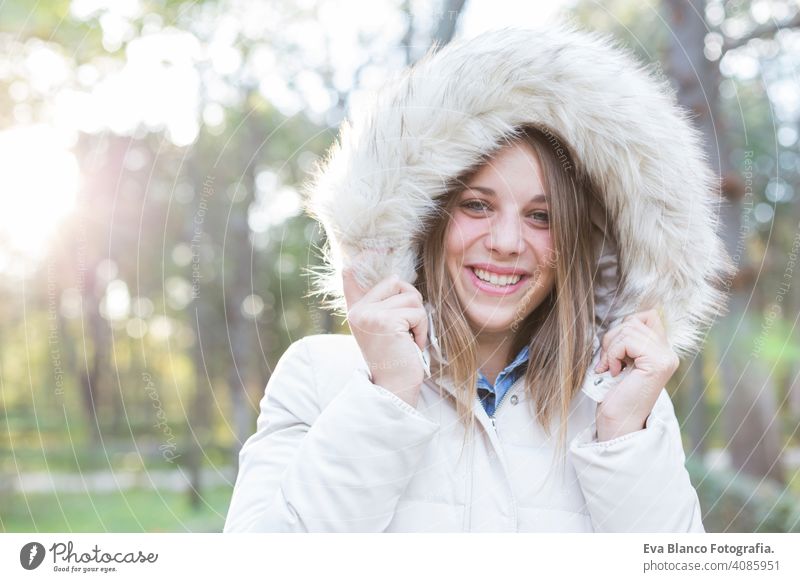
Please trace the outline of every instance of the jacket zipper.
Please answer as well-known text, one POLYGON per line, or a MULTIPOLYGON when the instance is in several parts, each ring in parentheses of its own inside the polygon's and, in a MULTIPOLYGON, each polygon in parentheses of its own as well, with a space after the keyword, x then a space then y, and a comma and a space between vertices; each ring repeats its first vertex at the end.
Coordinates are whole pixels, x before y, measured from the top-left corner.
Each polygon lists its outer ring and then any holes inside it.
MULTIPOLYGON (((490 418, 496 436, 499 442, 499 434, 496 427, 496 415, 502 405, 508 398, 511 393, 515 393, 519 390, 519 385, 524 378, 524 375, 517 380, 501 399, 497 404, 493 413, 490 418)), ((513 490, 509 482, 510 499, 512 507, 514 524, 518 529, 518 518, 516 506, 516 500, 514 499, 513 490)), ((470 508, 470 525, 471 523, 471 506, 470 508)), ((508 475, 505 476, 508 480, 508 475)))
POLYGON ((493 429, 497 432, 496 426, 496 422, 495 417, 503 403, 507 400, 509 396, 512 392, 516 392, 518 387, 519 378, 510 389, 505 393, 501 399, 497 404, 493 413, 490 417, 493 429))

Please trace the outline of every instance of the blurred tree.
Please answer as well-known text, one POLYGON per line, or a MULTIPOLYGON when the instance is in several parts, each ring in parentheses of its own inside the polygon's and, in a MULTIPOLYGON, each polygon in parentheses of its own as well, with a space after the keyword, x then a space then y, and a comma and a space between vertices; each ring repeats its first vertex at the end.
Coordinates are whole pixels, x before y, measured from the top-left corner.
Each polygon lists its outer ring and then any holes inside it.
POLYGON ((709 25, 705 16, 710 11, 725 9, 723 3, 700 0, 666 0, 664 4, 666 18, 673 33, 674 40, 667 53, 670 74, 677 84, 679 101, 695 115, 695 122, 704 135, 710 163, 721 180, 721 213, 720 232, 731 256, 737 259, 739 271, 730 285, 730 303, 728 311, 719 319, 715 327, 717 345, 725 351, 719 355, 717 368, 721 373, 724 392, 722 410, 724 442, 728 443, 733 465, 751 475, 769 478, 779 483, 784 483, 781 459, 784 444, 780 434, 777 378, 770 362, 753 354, 753 339, 759 331, 748 314, 748 306, 755 291, 756 268, 748 254, 738 251, 747 244, 743 237, 749 234, 743 224, 744 179, 733 166, 729 122, 722 113, 719 90, 722 78, 718 61, 729 50, 744 46, 751 39, 772 34, 784 26, 797 26, 797 17, 781 25, 774 21, 767 27, 755 27, 748 33, 733 38, 725 36, 726 20, 718 17, 718 26, 709 25))
MULTIPOLYGON (((591 27, 606 30, 621 38, 646 60, 658 64, 660 54, 679 101, 692 113, 696 125, 705 137, 709 161, 720 178, 720 233, 740 271, 730 283, 731 298, 727 315, 722 315, 712 330, 708 348, 691 363, 687 371, 690 391, 687 408, 688 433, 695 453, 703 454, 710 444, 724 443, 733 468, 783 484, 782 456, 787 440, 780 430, 784 408, 778 400, 785 391, 775 367, 782 364, 757 346, 770 326, 766 309, 784 299, 770 291, 779 289, 785 259, 772 262, 770 256, 780 257, 783 249, 791 248, 791 237, 780 233, 794 233, 799 220, 775 218, 774 232, 761 196, 773 165, 766 160, 776 157, 776 119, 770 117, 778 91, 764 92, 759 76, 776 85, 791 72, 790 35, 770 40, 775 34, 798 26, 798 8, 790 2, 724 2, 720 0, 663 0, 658 11, 650 5, 611 0, 602 7, 582 1, 575 10, 582 21, 591 27), (710 401, 719 402, 719 410, 709 410, 710 401), (718 397, 712 389, 719 384, 722 392, 718 397), (773 231, 779 244, 769 244, 773 231), (703 359, 711 356, 708 366, 703 359)), ((797 167, 789 159, 784 166, 784 179, 797 181, 797 167)), ((782 132, 796 137, 796 116, 782 132)), ((778 342, 779 324, 766 335, 778 342)), ((787 297, 783 313, 795 313, 785 308, 798 301, 787 297)), ((785 349, 779 359, 790 355, 785 349)))

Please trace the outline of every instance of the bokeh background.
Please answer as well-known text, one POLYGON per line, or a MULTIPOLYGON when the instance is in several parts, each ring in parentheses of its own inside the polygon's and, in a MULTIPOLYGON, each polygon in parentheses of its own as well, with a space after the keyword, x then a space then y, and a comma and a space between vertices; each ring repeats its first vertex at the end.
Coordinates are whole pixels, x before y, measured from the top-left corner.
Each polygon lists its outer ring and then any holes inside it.
POLYGON ((369 90, 437 44, 507 25, 524 26, 567 15, 591 29, 613 33, 674 86, 678 100, 690 110, 704 135, 710 162, 718 172, 724 205, 719 228, 740 271, 730 283, 731 311, 717 320, 696 360, 684 362, 669 386, 683 430, 687 461, 709 531, 800 531, 800 340, 796 326, 800 303, 800 151, 797 138, 800 113, 800 0, 554 0, 523 2, 500 0, 345 0, 58 0, 34 2, 3 0, 0 13, 0 532, 221 531, 236 474, 238 449, 255 428, 258 404, 274 364, 292 341, 313 333, 348 333, 343 321, 326 315, 309 297, 308 269, 319 263, 320 228, 300 212, 301 185, 335 136, 338 124, 369 90))

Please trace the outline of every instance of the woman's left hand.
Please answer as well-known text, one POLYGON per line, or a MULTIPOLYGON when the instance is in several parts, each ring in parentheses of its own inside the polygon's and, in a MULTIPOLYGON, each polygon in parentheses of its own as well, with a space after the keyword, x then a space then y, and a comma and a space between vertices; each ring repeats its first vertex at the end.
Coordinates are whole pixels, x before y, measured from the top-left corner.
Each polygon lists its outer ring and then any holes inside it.
POLYGON ((601 373, 609 369, 614 378, 621 372, 624 364, 632 368, 618 385, 610 390, 603 402, 598 405, 596 416, 597 436, 599 441, 605 441, 645 428, 645 421, 651 412, 662 389, 678 368, 680 360, 670 347, 658 312, 653 309, 626 316, 620 324, 610 329, 603 338, 601 344, 601 356, 595 371, 601 373))

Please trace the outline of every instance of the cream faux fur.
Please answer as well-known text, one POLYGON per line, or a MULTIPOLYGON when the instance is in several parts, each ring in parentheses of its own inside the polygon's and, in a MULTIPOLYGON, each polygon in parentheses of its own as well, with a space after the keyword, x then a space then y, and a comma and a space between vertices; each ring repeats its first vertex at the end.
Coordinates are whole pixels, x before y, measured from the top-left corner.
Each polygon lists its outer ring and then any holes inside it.
POLYGON ((568 22, 533 30, 503 29, 452 43, 428 55, 376 93, 369 106, 352 113, 306 191, 305 210, 322 224, 326 232, 325 265, 314 272, 316 291, 329 297, 328 305, 345 312, 341 278, 342 264, 366 249, 356 260, 356 275, 363 285, 371 285, 393 272, 414 283, 423 218, 432 214, 449 178, 456 177, 493 150, 521 123, 551 128, 563 136, 601 188, 612 229, 603 228, 604 216, 596 217, 597 245, 607 241, 599 271, 611 277, 597 286, 596 294, 605 326, 627 314, 660 305, 671 346, 681 356, 696 350, 705 328, 725 305, 721 282, 732 275, 733 267, 715 230, 718 216, 715 178, 705 162, 699 135, 676 103, 668 82, 655 76, 609 38, 580 30, 568 22))

